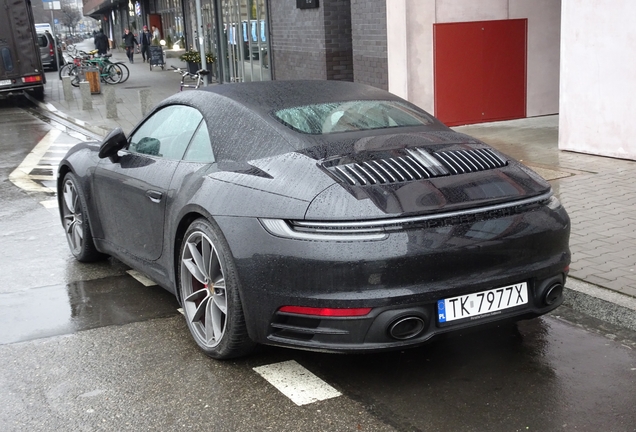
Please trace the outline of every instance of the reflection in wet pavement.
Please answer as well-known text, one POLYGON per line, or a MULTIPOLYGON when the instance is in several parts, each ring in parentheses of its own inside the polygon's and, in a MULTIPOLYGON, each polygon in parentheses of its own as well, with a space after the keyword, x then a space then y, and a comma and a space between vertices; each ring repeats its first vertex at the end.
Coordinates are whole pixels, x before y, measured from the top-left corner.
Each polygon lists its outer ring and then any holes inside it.
POLYGON ((473 330, 446 337, 418 349, 362 356, 331 356, 302 353, 295 355, 297 361, 351 397, 373 408, 377 415, 399 430, 414 430, 513 431, 598 430, 633 431, 636 424, 636 412, 633 408, 636 400, 636 358, 634 351, 603 336, 592 333, 569 322, 549 316, 513 324, 500 324, 483 331, 473 330))
POLYGON ((177 314, 178 305, 174 296, 158 286, 146 287, 127 275, 88 281, 80 281, 65 285, 58 285, 31 289, 19 292, 0 294, 0 344, 5 344, 71 333, 88 329, 113 325, 119 325, 156 318, 172 316, 177 314))

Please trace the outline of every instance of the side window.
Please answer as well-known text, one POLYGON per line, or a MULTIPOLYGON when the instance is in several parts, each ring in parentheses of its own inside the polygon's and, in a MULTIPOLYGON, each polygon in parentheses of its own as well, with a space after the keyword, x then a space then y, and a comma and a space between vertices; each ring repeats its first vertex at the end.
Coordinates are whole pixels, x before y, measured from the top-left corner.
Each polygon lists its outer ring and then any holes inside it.
POLYGON ((183 159, 184 161, 208 163, 214 162, 215 160, 210 139, 205 121, 203 120, 194 135, 183 159))
POLYGON ((131 135, 128 150, 131 152, 161 157, 173 160, 181 160, 195 131, 202 120, 202 115, 194 108, 182 105, 172 105, 162 109, 151 116, 131 135))

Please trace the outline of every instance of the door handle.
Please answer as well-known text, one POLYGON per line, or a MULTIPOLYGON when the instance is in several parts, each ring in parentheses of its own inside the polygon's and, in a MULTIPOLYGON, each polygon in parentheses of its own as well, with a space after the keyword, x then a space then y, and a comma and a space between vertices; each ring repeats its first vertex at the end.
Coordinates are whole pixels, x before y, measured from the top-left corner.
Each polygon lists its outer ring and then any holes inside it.
POLYGON ((152 190, 148 190, 146 193, 147 197, 153 202, 155 203, 159 203, 161 201, 163 194, 162 192, 152 190))

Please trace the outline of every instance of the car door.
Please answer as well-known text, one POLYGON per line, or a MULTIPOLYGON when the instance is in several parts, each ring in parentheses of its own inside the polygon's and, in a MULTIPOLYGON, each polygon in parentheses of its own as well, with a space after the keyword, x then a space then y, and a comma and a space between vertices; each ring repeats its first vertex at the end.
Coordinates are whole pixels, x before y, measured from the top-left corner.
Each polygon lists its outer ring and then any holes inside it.
POLYGON ((104 239, 116 248, 145 260, 157 260, 161 255, 163 244, 165 211, 170 199, 170 186, 175 171, 202 117, 196 109, 182 105, 170 105, 156 112, 135 130, 128 139, 128 148, 121 151, 119 161, 113 162, 107 158, 100 161, 94 174, 93 192, 104 239))

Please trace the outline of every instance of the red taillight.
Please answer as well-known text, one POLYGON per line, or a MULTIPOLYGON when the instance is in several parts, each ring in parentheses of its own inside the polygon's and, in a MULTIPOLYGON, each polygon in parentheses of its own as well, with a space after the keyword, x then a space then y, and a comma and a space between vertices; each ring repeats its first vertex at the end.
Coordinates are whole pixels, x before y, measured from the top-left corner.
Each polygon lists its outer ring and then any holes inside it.
POLYGON ((331 317, 342 317, 363 316, 368 314, 373 308, 320 308, 296 306, 284 306, 279 309, 280 312, 292 313, 296 314, 331 317))
POLYGON ((49 44, 50 55, 53 56, 54 54, 54 49, 52 44, 49 44))
POLYGON ((29 83, 40 82, 42 81, 42 79, 40 75, 32 75, 34 76, 30 76, 22 77, 22 81, 25 83, 29 83))

